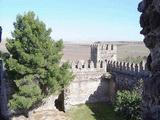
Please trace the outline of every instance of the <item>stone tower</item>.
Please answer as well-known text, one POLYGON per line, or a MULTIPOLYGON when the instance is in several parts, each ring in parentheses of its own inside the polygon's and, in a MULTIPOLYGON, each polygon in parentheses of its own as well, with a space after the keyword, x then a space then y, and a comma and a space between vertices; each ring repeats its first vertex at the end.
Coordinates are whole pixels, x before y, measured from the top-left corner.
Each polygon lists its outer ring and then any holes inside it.
POLYGON ((91 48, 91 60, 95 63, 99 61, 109 60, 116 61, 117 61, 117 46, 116 44, 106 43, 100 42, 96 42, 94 43, 90 46, 91 48))

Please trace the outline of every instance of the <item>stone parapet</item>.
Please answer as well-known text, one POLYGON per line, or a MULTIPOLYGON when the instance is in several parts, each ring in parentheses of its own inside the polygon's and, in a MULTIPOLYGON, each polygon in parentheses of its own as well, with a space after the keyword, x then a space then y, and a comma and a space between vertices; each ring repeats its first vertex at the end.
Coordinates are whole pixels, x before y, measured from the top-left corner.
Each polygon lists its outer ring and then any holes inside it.
POLYGON ((74 73, 83 72, 83 71, 88 72, 92 72, 90 71, 95 72, 105 72, 106 70, 106 62, 105 61, 101 61, 94 63, 94 62, 89 60, 87 61, 79 60, 81 61, 72 61, 71 63, 71 67, 74 73))
POLYGON ((146 63, 147 62, 143 61, 138 64, 125 62, 113 61, 107 61, 107 65, 106 69, 107 67, 107 72, 113 72, 120 73, 126 75, 126 74, 139 77, 147 77, 149 76, 149 72, 147 68, 146 63))

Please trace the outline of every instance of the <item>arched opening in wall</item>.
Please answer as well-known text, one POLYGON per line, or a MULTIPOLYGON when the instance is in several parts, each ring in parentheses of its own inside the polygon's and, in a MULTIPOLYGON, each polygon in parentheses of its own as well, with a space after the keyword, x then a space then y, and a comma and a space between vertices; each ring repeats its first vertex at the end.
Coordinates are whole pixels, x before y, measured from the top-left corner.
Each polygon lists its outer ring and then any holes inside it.
POLYGON ((55 107, 60 111, 61 111, 65 112, 64 105, 64 91, 61 92, 61 93, 55 101, 55 107))
POLYGON ((97 48, 94 49, 94 54, 97 53, 97 48))
POLYGON ((103 61, 101 61, 100 64, 100 68, 103 68, 103 61))
POLYGON ((78 68, 78 65, 75 65, 75 68, 78 68))
POLYGON ((102 51, 104 46, 102 44, 101 49, 102 51))
POLYGON ((84 66, 86 65, 82 65, 82 68, 86 67, 84 66))
POLYGON ((91 60, 88 60, 88 68, 90 68, 91 60))
POLYGON ((111 50, 113 50, 113 45, 111 45, 111 50))
POLYGON ((90 68, 90 64, 88 64, 88 68, 90 68))
POLYGON ((108 44, 106 47, 106 50, 108 50, 108 44))

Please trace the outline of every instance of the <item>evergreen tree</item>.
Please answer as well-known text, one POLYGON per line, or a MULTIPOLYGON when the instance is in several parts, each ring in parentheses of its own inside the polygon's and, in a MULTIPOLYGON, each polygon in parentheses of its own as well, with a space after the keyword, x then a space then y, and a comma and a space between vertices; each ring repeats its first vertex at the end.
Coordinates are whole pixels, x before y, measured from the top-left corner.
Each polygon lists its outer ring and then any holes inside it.
POLYGON ((50 36, 51 32, 51 29, 47 29, 44 23, 37 18, 33 12, 29 12, 23 15, 18 15, 14 24, 14 30, 12 34, 13 39, 8 39, 6 46, 10 54, 10 58, 5 59, 7 71, 11 80, 15 83, 15 90, 9 102, 9 107, 14 110, 27 110, 44 97, 51 94, 55 93, 61 90, 65 87, 64 86, 68 85, 70 81, 73 77, 72 73, 69 68, 69 64, 67 63, 60 65, 60 63, 63 53, 62 55, 63 44, 62 40, 56 41, 52 40, 50 36))

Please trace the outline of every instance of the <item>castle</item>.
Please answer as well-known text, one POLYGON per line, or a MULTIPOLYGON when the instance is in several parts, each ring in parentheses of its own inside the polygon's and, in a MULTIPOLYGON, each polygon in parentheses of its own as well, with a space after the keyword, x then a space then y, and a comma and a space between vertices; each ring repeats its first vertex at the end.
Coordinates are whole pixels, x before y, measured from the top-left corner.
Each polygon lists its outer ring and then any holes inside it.
MULTIPOLYGON (((74 80, 73 80, 67 88, 58 96, 53 96, 46 99, 42 107, 40 108, 45 109, 55 109, 55 106, 56 107, 61 110, 65 111, 69 109, 73 106, 79 104, 89 103, 102 102, 112 102, 114 101, 114 97, 116 90, 123 89, 129 89, 133 87, 135 87, 134 86, 138 80, 142 79, 144 80, 148 78, 149 74, 148 70, 147 72, 146 62, 144 61, 138 64, 122 62, 117 61, 117 44, 111 43, 94 42, 90 47, 91 49, 91 53, 90 60, 86 61, 81 60, 77 61, 72 61, 70 62, 71 66, 71 68, 75 76, 74 80), (56 105, 57 100, 60 105, 56 105)), ((2 64, 1 66, 1 76, 3 75, 2 64)), ((3 78, 1 77, 1 83, 6 83, 2 82, 3 78)), ((3 99, 5 98, 0 98, 3 99)))
POLYGON ((142 79, 144 80, 148 78, 149 74, 149 73, 146 66, 146 62, 145 60, 138 64, 122 62, 117 61, 117 44, 109 43, 95 42, 90 46, 91 48, 91 55, 90 60, 86 61, 72 61, 71 64, 74 75, 75 73, 75 78, 64 92, 64 109, 66 110, 75 105, 80 104, 88 103, 101 102, 113 102, 114 100, 114 95, 116 90, 123 89, 129 89, 133 88, 136 84, 138 80, 142 79))

